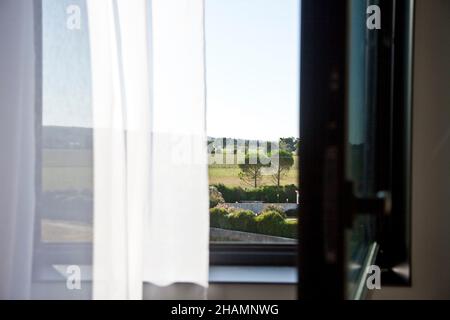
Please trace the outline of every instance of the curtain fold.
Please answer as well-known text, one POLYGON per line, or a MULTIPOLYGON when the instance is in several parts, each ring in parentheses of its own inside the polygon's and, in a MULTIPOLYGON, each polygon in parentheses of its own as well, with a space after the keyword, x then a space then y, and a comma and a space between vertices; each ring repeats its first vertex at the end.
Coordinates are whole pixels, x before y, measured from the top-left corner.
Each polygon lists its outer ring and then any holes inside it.
POLYGON ((208 286, 208 262, 209 228, 206 148, 204 47, 203 0, 103 0, 87 0, 90 35, 94 140, 94 238, 93 295, 95 299, 142 299, 142 282, 147 281, 160 286, 178 282, 189 282, 208 286))
POLYGON ((34 214, 35 204, 35 189, 34 185, 35 171, 35 54, 34 37, 34 5, 32 1, 24 0, 5 0, 0 3, 0 103, 0 258, 0 299, 26 299, 30 297, 32 274, 34 214))
POLYGON ((204 25, 204 0, 153 0, 152 5, 152 79, 153 91, 152 132, 153 139, 151 159, 151 213, 146 220, 145 247, 149 250, 145 256, 144 279, 161 287, 177 282, 195 283, 205 287, 208 285, 209 249, 209 203, 206 140, 206 97, 205 74, 204 25))

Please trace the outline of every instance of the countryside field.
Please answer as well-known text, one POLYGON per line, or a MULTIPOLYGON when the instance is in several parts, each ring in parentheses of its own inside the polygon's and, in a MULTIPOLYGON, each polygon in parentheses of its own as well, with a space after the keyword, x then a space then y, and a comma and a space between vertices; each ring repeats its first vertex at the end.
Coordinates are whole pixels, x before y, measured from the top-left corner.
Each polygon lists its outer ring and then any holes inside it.
POLYGON ((44 149, 42 155, 42 186, 44 192, 49 191, 80 190, 92 190, 93 182, 93 172, 92 167, 93 163, 92 158, 92 151, 88 150, 53 149, 52 149, 44 149))
MULTIPOLYGON (((44 149, 42 156, 42 182, 43 192, 64 192, 68 191, 69 198, 66 198, 69 204, 71 200, 77 193, 72 191, 91 191, 93 186, 93 158, 91 150, 51 149, 44 149)), ((61 204, 61 215, 53 216, 42 220, 42 241, 51 243, 56 242, 89 242, 92 238, 92 227, 90 221, 79 221, 75 219, 67 217, 67 204, 61 204)), ((209 165, 209 184, 215 184, 222 183, 229 187, 251 187, 242 182, 239 178, 239 174, 240 170, 238 165, 213 165, 209 165)), ((298 184, 298 157, 294 156, 294 165, 286 176, 282 181, 282 185, 298 184)), ((260 185, 274 185, 271 176, 264 176, 260 185)), ((297 218, 289 218, 285 220, 289 224, 297 224, 297 218)))
MULTIPOLYGON (((221 183, 227 186, 232 187, 251 187, 239 179, 239 174, 240 170, 238 165, 218 165, 214 164, 209 166, 209 185, 221 183)), ((281 185, 298 185, 298 176, 299 172, 298 167, 298 156, 294 156, 294 164, 288 173, 286 177, 281 180, 281 185)), ((271 176, 264 176, 261 181, 261 185, 274 185, 271 176)))
MULTIPOLYGON (((91 190, 93 182, 92 171, 92 151, 88 150, 48 149, 43 149, 43 168, 42 175, 43 191, 80 190, 91 190)), ((223 165, 213 164, 209 166, 209 185, 221 183, 231 187, 250 187, 238 178, 240 170, 238 165, 223 165)), ((282 179, 282 185, 289 185, 291 184, 298 185, 298 156, 294 156, 294 164, 286 177, 282 179)), ((260 185, 272 185, 274 184, 270 176, 264 176, 260 185)))

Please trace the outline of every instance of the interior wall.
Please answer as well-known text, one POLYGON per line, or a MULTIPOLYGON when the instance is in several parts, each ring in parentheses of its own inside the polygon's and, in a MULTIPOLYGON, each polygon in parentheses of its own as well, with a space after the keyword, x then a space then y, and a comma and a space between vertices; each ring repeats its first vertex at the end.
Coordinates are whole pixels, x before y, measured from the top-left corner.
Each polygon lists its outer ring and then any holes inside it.
POLYGON ((397 287, 382 288, 372 296, 376 299, 450 299, 450 0, 416 0, 413 101, 413 141, 412 182, 412 287, 405 288, 397 287))

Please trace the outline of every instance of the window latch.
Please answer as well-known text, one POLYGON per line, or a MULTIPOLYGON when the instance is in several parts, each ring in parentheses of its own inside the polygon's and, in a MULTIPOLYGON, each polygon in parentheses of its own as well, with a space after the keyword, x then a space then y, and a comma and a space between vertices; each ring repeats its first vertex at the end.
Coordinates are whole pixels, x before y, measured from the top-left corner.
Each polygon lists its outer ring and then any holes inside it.
POLYGON ((350 228, 352 226, 354 217, 358 215, 375 215, 381 218, 379 220, 385 220, 382 218, 387 218, 391 214, 392 208, 392 204, 391 193, 388 191, 380 191, 373 197, 359 197, 355 196, 352 182, 347 182, 346 185, 347 190, 346 194, 345 205, 346 209, 344 210, 347 214, 347 224, 350 228))
POLYGON ((354 202, 355 200, 355 214, 373 214, 383 216, 389 216, 391 212, 392 208, 392 202, 391 195, 389 191, 379 191, 374 198, 361 198, 355 197, 354 202))

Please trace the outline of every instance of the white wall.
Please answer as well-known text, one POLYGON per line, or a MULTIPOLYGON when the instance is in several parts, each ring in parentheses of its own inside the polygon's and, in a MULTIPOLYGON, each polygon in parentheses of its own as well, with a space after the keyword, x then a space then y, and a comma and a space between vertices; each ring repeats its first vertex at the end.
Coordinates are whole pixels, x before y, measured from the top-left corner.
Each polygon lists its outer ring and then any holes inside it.
POLYGON ((415 43, 413 111, 412 216, 412 288, 383 288, 373 296, 377 299, 450 299, 450 0, 416 0, 415 29, 415 43))

